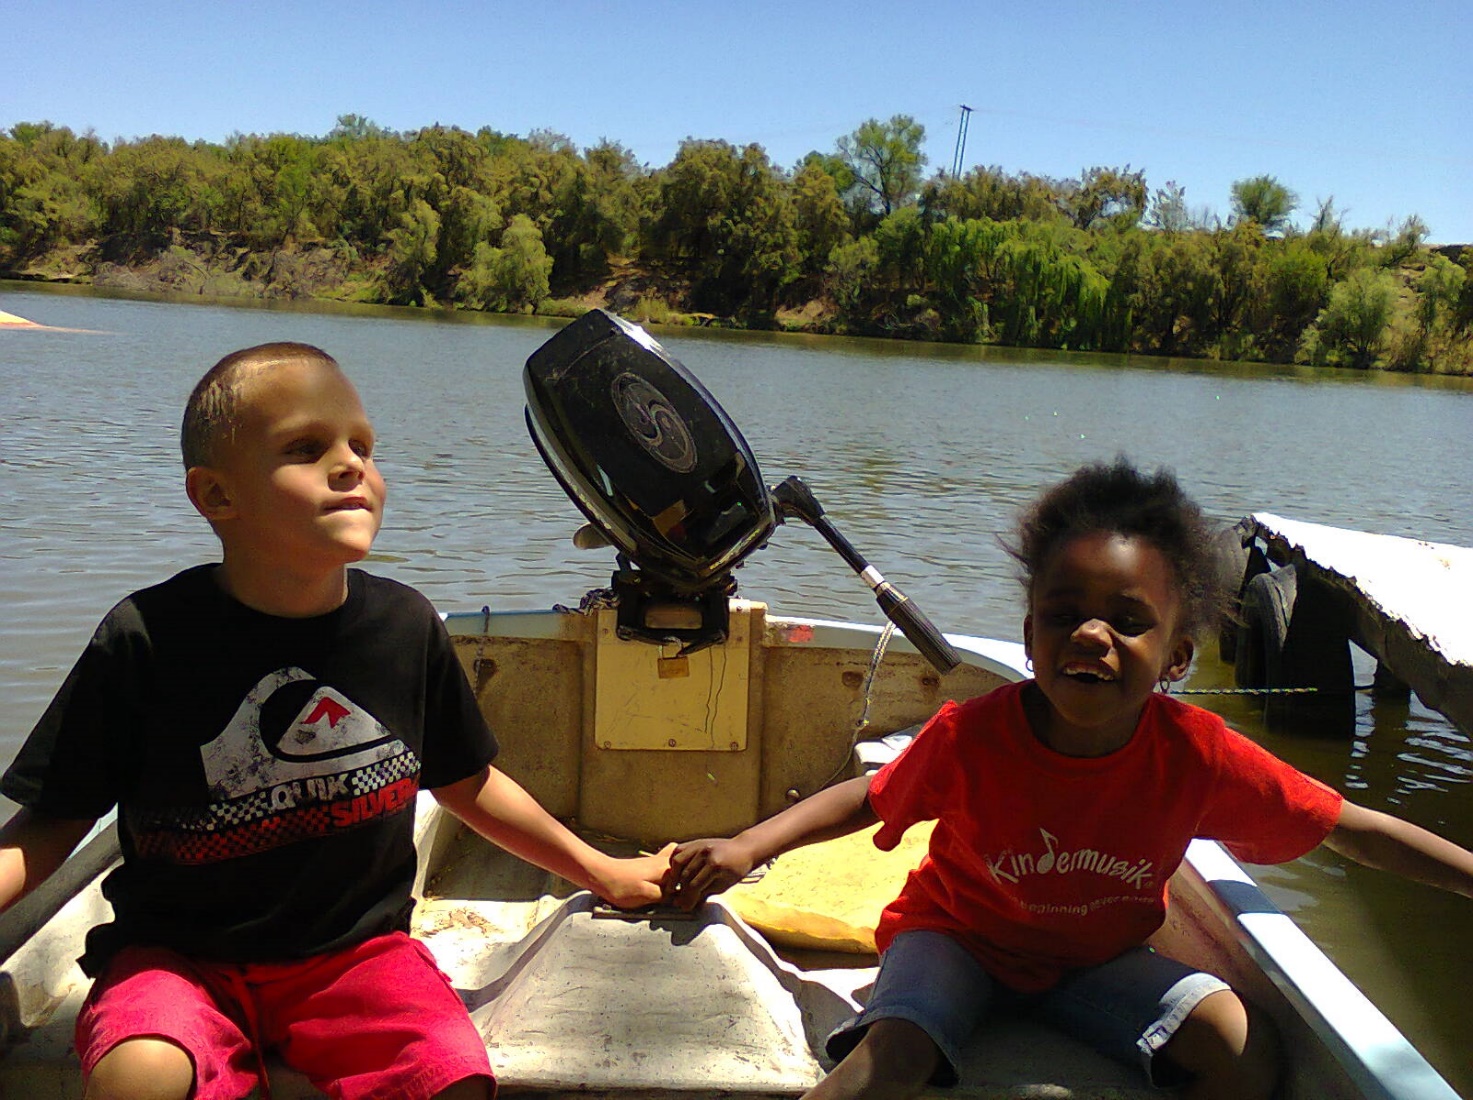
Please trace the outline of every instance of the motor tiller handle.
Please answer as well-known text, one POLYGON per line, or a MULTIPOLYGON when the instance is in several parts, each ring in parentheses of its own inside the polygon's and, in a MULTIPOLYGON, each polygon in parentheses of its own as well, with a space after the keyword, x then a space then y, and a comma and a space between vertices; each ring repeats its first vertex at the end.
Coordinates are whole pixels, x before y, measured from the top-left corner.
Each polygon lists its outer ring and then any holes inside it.
POLYGON ((938 672, 946 673, 960 664, 961 658, 919 607, 870 565, 824 515, 823 509, 805 483, 797 476, 791 476, 770 490, 780 517, 793 516, 802 520, 817 530, 874 592, 881 610, 938 672))
POLYGON ((882 580, 875 590, 877 602, 884 613, 938 672, 948 672, 960 664, 960 657, 942 634, 916 604, 890 583, 882 580))

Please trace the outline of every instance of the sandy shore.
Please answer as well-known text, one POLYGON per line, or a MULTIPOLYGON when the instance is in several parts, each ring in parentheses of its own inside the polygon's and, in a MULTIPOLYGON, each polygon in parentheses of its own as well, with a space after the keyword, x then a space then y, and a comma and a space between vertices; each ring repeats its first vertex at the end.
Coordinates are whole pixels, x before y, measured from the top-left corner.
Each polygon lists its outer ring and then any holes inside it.
POLYGON ((0 331, 33 331, 79 333, 94 333, 98 330, 76 329, 52 326, 41 324, 19 316, 0 310, 0 331))

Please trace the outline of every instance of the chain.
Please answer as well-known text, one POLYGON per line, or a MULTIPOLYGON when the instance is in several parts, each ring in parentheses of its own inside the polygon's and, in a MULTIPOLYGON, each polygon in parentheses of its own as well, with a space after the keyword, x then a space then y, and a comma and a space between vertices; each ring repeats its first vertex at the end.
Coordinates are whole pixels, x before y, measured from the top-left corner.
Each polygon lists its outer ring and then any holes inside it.
POLYGON ((895 624, 888 620, 883 627, 871 656, 862 690, 863 701, 861 714, 854 723, 854 731, 851 737, 851 752, 862 731, 868 726, 870 705, 873 697, 873 688, 875 679, 889 642, 895 631, 895 624))
POLYGON ((1318 693, 1320 689, 1313 687, 1280 687, 1271 688, 1174 688, 1170 693, 1174 695, 1268 695, 1313 694, 1318 693))
POLYGON ((869 722, 869 713, 875 679, 891 638, 896 629, 894 623, 887 621, 881 631, 871 656, 861 690, 862 711, 853 724, 848 751, 838 767, 817 789, 822 789, 830 784, 850 766, 855 747, 869 722))

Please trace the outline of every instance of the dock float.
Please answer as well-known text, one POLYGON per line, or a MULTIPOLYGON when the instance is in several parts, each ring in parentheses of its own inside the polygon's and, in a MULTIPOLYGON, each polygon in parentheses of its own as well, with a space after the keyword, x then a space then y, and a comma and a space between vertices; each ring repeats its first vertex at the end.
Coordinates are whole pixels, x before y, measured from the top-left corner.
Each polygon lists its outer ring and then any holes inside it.
POLYGON ((1383 691, 1412 690, 1466 733, 1473 734, 1473 549, 1292 520, 1269 513, 1253 513, 1232 528, 1245 552, 1234 660, 1240 686, 1284 690, 1307 689, 1330 693, 1352 689, 1349 641, 1372 655, 1378 662, 1376 688, 1383 691))

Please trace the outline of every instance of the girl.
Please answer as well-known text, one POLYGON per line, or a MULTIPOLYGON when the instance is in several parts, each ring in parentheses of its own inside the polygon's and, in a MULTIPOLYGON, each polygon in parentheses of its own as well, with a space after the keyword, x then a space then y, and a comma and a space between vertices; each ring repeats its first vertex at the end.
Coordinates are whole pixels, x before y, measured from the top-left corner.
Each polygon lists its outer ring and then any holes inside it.
POLYGON ((671 875, 677 902, 688 909, 783 851, 882 822, 874 843, 887 851, 918 821, 936 821, 927 856, 879 920, 880 972, 866 1009, 830 1036, 826 1050, 839 1063, 810 1097, 906 1097, 931 1084, 954 1084, 960 1051, 985 1013, 1001 1006, 1023 1007, 1117 1059, 1139 1062, 1159 1086, 1183 1085, 1188 1098, 1268 1098, 1279 1075, 1278 1045, 1270 1024, 1222 982, 1143 946, 1164 919, 1168 882, 1194 836, 1221 840, 1240 858, 1256 863, 1293 861, 1323 843, 1348 857, 1473 897, 1473 854, 1399 819, 1355 805, 1228 728, 1214 715, 1166 696, 1163 689, 1188 673, 1195 636, 1213 625, 1218 609, 1210 530, 1169 471, 1146 476, 1123 459, 1082 469, 1047 493, 1024 516, 1012 554, 1021 565, 1028 604, 1022 630, 1033 677, 959 705, 948 702, 898 758, 879 772, 832 786, 728 840, 690 840, 674 852, 671 875))

